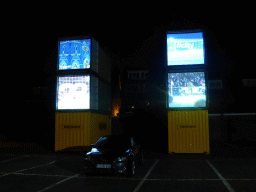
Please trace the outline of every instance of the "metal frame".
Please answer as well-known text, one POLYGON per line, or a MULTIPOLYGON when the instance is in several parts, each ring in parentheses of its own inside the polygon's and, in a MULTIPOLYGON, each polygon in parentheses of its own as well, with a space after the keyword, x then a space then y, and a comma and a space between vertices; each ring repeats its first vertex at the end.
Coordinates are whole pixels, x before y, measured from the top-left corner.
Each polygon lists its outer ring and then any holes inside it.
MULTIPOLYGON (((93 57, 93 50, 94 46, 97 46, 98 56, 99 58, 100 47, 99 43, 90 35, 86 36, 80 36, 66 37, 62 37, 58 38, 57 43, 57 67, 55 93, 56 93, 55 100, 55 112, 89 112, 105 114, 111 113, 111 110, 110 112, 104 111, 100 108, 98 99, 98 105, 97 109, 91 109, 91 103, 92 95, 94 98, 94 94, 93 96, 91 90, 92 80, 92 76, 98 79, 98 87, 100 82, 104 84, 109 85, 110 85, 110 82, 102 78, 97 71, 98 69, 99 71, 99 64, 98 62, 98 66, 93 66, 95 61, 95 57, 93 57), (59 77, 66 76, 85 76, 87 75, 91 76, 90 77, 90 109, 59 109, 57 108, 58 102, 58 81, 59 77), (89 39, 91 40, 90 59, 90 68, 82 69, 75 69, 59 70, 59 51, 60 41, 75 40, 81 40, 83 39, 89 39), (93 68, 96 67, 95 69, 93 68)), ((99 96, 99 86, 98 88, 98 94, 99 96)))
POLYGON ((166 62, 166 66, 169 68, 178 68, 182 69, 191 68, 200 68, 205 66, 206 65, 206 61, 205 46, 206 48, 205 43, 205 34, 203 30, 199 29, 194 29, 196 30, 184 30, 174 31, 170 31, 166 32, 166 37, 165 41, 166 45, 166 53, 167 57, 166 62), (204 45, 204 50, 203 48, 204 54, 204 64, 194 64, 178 65, 168 66, 168 54, 167 50, 168 52, 167 41, 167 35, 170 34, 178 34, 195 33, 200 33, 200 31, 203 35, 204 45))
MULTIPOLYGON (((56 103, 55 110, 57 112, 86 112, 91 110, 89 109, 60 109, 56 108, 58 107, 58 89, 59 89, 58 85, 59 77, 63 77, 76 76, 89 76, 89 77, 92 75, 88 74, 74 74, 66 73, 68 74, 62 73, 60 75, 59 73, 56 77, 56 95, 55 99, 56 103)), ((90 90, 91 88, 91 77, 90 79, 90 90)), ((91 96, 90 99, 91 100, 91 96)), ((89 102, 91 103, 91 101, 89 102)))
POLYGON ((91 65, 92 57, 91 59, 92 53, 92 46, 93 38, 90 36, 79 36, 75 37, 64 37, 58 38, 57 45, 57 72, 58 73, 69 71, 72 73, 78 73, 83 71, 85 72, 91 69, 91 66, 90 67, 89 69, 73 69, 63 70, 59 70, 59 51, 60 41, 75 40, 90 39, 91 41, 90 58, 90 65, 91 65))
POLYGON ((206 69, 207 65, 207 58, 205 50, 206 45, 205 44, 205 39, 206 39, 204 30, 198 29, 194 29, 196 30, 188 30, 170 31, 166 32, 165 42, 166 44, 166 69, 166 75, 165 73, 166 81, 166 90, 167 88, 166 95, 166 106, 169 111, 186 110, 204 110, 208 109, 209 105, 208 92, 207 83, 208 85, 208 74, 206 69), (206 97, 206 107, 183 107, 171 108, 169 107, 168 82, 168 74, 171 73, 189 73, 191 72, 204 72, 205 76, 206 97), (200 32, 203 34, 204 44, 204 50, 203 48, 204 54, 204 64, 194 64, 178 65, 168 66, 168 54, 167 49, 168 51, 167 42, 167 35, 170 34, 176 34, 193 33, 197 33, 200 32))

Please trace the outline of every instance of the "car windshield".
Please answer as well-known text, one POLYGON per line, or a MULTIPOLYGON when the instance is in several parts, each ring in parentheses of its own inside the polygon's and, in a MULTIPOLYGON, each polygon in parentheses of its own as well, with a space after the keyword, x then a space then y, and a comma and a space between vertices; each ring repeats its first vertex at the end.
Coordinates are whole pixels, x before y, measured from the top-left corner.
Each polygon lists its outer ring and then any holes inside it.
POLYGON ((125 150, 130 148, 131 146, 131 142, 130 138, 122 137, 103 137, 99 140, 98 140, 94 146, 96 148, 112 149, 113 148, 125 149, 125 150))

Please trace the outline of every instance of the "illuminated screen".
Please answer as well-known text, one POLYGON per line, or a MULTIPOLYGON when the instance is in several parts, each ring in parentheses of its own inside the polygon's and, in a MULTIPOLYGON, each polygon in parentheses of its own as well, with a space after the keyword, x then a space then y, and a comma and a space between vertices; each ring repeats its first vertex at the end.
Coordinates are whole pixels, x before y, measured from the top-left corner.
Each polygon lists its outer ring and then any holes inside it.
POLYGON ((183 65, 200 64, 204 64, 204 49, 203 34, 202 32, 199 32, 195 33, 183 33, 167 34, 167 48, 168 66, 177 65, 183 65))
POLYGON ((90 77, 91 76, 88 75, 84 76, 68 76, 58 77, 57 94, 58 92, 57 103, 57 109, 89 109, 90 107, 90 77))
POLYGON ((168 100, 169 108, 190 107, 206 107, 206 91, 205 80, 205 76, 204 72, 192 72, 188 73, 168 73, 168 100))
POLYGON ((81 40, 74 40, 60 41, 59 44, 59 62, 58 60, 59 70, 79 69, 83 69, 90 68, 90 60, 91 40, 89 39, 85 39, 81 40))

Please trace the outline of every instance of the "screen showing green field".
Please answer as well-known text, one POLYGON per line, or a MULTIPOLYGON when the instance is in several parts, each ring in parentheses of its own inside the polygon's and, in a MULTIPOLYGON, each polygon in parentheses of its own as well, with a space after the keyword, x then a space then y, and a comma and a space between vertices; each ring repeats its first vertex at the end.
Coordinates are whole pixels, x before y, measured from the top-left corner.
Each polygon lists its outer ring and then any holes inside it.
POLYGON ((205 80, 205 76, 204 72, 190 72, 188 73, 168 73, 168 104, 169 108, 173 108, 192 107, 206 107, 206 91, 205 80))

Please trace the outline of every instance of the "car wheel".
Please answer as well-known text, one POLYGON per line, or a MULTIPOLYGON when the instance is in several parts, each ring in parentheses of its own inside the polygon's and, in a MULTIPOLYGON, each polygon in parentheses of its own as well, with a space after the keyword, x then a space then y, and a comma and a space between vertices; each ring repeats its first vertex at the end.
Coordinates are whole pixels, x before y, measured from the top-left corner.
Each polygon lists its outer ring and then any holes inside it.
POLYGON ((136 167, 135 165, 135 161, 133 161, 132 164, 131 172, 132 176, 135 175, 135 171, 136 167))
POLYGON ((131 164, 130 171, 129 169, 128 176, 130 176, 130 177, 135 175, 136 167, 134 159, 131 164))
POLYGON ((85 168, 84 169, 84 173, 87 175, 93 175, 94 171, 91 169, 87 167, 85 168))
POLYGON ((91 176, 92 174, 92 172, 88 172, 86 171, 84 172, 86 176, 91 176))
POLYGON ((144 161, 144 156, 142 152, 141 155, 140 164, 143 165, 144 161))

